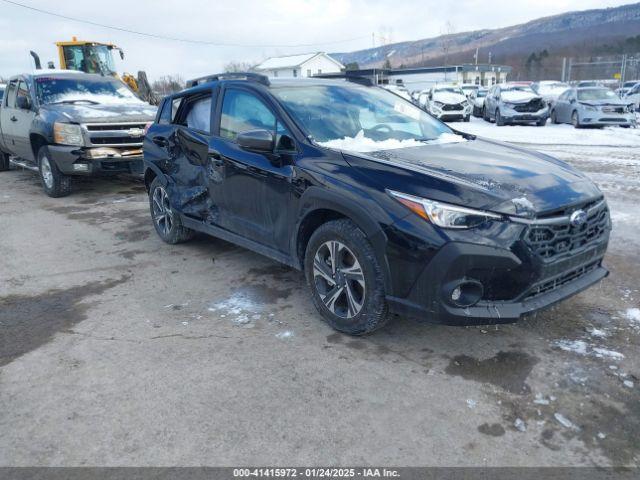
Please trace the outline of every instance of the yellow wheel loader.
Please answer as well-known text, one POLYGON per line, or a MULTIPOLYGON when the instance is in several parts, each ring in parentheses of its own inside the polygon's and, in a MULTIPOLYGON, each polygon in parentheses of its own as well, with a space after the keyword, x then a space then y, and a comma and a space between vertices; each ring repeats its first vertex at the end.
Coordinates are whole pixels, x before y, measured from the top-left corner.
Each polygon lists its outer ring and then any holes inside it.
MULTIPOLYGON (((110 75, 120 79, 135 93, 143 100, 155 105, 159 102, 151 88, 144 71, 139 71, 137 78, 128 73, 118 75, 113 57, 113 50, 117 51, 121 59, 124 59, 124 53, 122 49, 114 44, 79 40, 74 36, 71 41, 56 42, 58 53, 60 69, 81 71, 86 73, 110 75)), ((41 68, 37 54, 31 52, 36 64, 37 69, 41 68)), ((49 67, 53 69, 53 63, 49 61, 49 67)))

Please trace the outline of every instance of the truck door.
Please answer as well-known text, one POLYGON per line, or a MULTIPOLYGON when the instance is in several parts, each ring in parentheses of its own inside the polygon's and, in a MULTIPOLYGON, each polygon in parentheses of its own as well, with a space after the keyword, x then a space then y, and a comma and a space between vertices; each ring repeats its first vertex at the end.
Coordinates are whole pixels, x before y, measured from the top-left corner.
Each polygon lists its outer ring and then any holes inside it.
POLYGON ((14 129, 15 120, 12 118, 18 118, 14 116, 15 105, 15 101, 17 93, 18 80, 11 80, 6 89, 2 107, 0 110, 0 129, 2 133, 2 141, 3 147, 8 153, 15 154, 16 151, 14 135, 15 127, 14 129))
POLYGON ((15 144, 15 155, 23 159, 34 162, 36 153, 32 151, 30 140, 30 134, 31 126, 36 114, 34 101, 24 80, 20 80, 17 87, 17 94, 13 111, 10 120, 13 125, 13 132, 15 144))

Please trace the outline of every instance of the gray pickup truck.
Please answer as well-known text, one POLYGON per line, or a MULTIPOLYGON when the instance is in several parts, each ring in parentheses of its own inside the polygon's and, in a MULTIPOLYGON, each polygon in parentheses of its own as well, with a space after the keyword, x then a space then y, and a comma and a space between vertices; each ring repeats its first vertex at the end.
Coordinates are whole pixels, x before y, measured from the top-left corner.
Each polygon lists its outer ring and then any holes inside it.
POLYGON ((142 144, 146 126, 155 119, 156 108, 139 100, 124 83, 113 77, 80 73, 41 70, 36 73, 20 75, 10 79, 0 105, 0 171, 9 169, 11 164, 39 172, 44 192, 53 198, 68 195, 71 191, 71 177, 119 173, 142 173, 142 144))

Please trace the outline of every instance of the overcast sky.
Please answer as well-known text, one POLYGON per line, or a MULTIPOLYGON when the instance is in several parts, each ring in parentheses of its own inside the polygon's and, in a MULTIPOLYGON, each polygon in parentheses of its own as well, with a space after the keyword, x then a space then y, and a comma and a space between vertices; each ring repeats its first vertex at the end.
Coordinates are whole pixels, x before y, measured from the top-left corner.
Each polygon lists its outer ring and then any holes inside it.
POLYGON ((438 36, 449 21, 457 32, 486 28, 502 27, 568 11, 609 7, 632 3, 628 0, 398 0, 231 0, 227 1, 125 0, 78 1, 16 0, 22 3, 61 14, 133 30, 168 36, 231 44, 248 45, 240 47, 203 46, 174 41, 154 39, 48 16, 0 1, 0 75, 5 77, 33 69, 29 49, 38 52, 44 64, 51 59, 58 65, 54 41, 70 39, 74 35, 81 39, 116 43, 126 51, 125 61, 118 60, 118 70, 134 73, 144 68, 152 79, 165 74, 179 74, 185 79, 219 71, 230 61, 258 62, 270 56, 313 51, 350 51, 372 47, 371 33, 383 34, 396 42, 438 36))

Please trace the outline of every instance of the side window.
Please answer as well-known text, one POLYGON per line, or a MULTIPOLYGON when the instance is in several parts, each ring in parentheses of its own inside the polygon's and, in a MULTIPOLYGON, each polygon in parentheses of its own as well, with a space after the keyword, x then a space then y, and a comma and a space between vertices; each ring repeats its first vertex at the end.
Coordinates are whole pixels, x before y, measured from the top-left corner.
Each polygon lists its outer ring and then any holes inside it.
POLYGON ((166 107, 173 117, 171 123, 181 125, 191 129, 207 133, 211 133, 212 98, 210 93, 200 93, 191 96, 173 99, 170 103, 170 108, 166 107))
POLYGON ((21 97, 26 98, 30 101, 30 96, 28 88, 25 82, 21 80, 18 85, 17 92, 17 97, 21 97))
POLYGON ((159 113, 157 123, 162 124, 170 124, 173 118, 172 111, 172 107, 173 100, 169 100, 164 101, 162 105, 162 109, 159 113))
POLYGON ((220 122, 220 136, 229 140, 235 141, 238 134, 248 130, 257 129, 264 129, 275 133, 276 127, 276 118, 265 104, 255 96, 247 92, 236 90, 227 90, 224 96, 220 122))
POLYGON ((6 99, 5 100, 5 107, 10 108, 15 108, 15 102, 17 91, 17 81, 12 81, 9 85, 5 94, 6 99))

